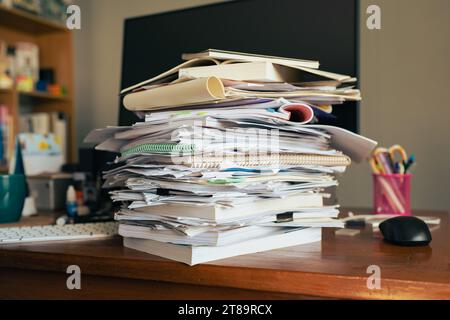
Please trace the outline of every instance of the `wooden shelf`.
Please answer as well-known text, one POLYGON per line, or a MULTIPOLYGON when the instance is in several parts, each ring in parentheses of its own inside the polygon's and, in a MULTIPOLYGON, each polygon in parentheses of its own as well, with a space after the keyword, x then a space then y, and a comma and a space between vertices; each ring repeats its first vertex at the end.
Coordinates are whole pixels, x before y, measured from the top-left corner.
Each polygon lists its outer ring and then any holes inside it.
POLYGON ((55 96, 51 94, 48 93, 35 91, 31 92, 23 92, 19 91, 19 95, 22 97, 29 97, 35 99, 37 99, 49 101, 55 101, 68 102, 72 100, 69 97, 65 96, 55 96))
POLYGON ((0 88, 0 94, 11 94, 13 93, 13 89, 4 89, 0 88))
POLYGON ((18 93, 17 94, 21 97, 26 97, 39 100, 46 101, 70 102, 72 100, 71 97, 65 96, 56 96, 49 93, 36 91, 29 92, 23 91, 18 91, 18 92, 12 89, 0 89, 0 94, 5 94, 9 95, 18 93))
POLYGON ((53 69, 55 82, 66 87, 68 96, 55 96, 51 94, 37 91, 29 92, 19 92, 16 87, 9 90, 0 90, 0 102, 8 107, 13 118, 13 129, 15 135, 19 133, 19 121, 22 111, 21 106, 31 107, 30 112, 64 112, 68 119, 68 130, 67 135, 69 148, 68 161, 74 161, 77 153, 74 101, 73 74, 73 34, 64 24, 52 21, 34 14, 0 4, 0 39, 9 44, 14 44, 20 42, 28 42, 36 44, 39 48, 39 64, 41 68, 53 69))
POLYGON ((17 9, 7 7, 0 3, 0 25, 17 30, 28 33, 39 34, 43 34, 55 32, 68 32, 69 30, 62 24, 52 21, 31 13, 17 9))

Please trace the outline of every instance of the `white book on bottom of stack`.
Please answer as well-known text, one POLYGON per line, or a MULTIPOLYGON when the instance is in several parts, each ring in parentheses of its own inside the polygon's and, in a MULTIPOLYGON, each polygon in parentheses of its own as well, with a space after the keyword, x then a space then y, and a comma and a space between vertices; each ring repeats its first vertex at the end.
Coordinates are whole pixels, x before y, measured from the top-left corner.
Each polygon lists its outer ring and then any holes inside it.
POLYGON ((221 246, 193 246, 179 245, 151 240, 131 238, 124 238, 124 246, 133 249, 154 255, 184 263, 192 266, 198 264, 248 254, 307 244, 321 241, 322 235, 322 228, 303 228, 301 229, 293 229, 284 233, 265 237, 248 240, 233 244, 221 246))
MULTIPOLYGON (((249 240, 259 238, 285 233, 289 228, 284 227, 270 226, 271 227, 253 225, 240 227, 233 227, 221 230, 206 230, 192 236, 186 235, 177 230, 155 230, 146 226, 130 225, 121 223, 119 226, 119 235, 125 238, 133 238, 157 241, 181 245, 200 246, 222 246, 249 240)), ((200 227, 198 228, 191 228, 194 229, 209 229, 200 227)))

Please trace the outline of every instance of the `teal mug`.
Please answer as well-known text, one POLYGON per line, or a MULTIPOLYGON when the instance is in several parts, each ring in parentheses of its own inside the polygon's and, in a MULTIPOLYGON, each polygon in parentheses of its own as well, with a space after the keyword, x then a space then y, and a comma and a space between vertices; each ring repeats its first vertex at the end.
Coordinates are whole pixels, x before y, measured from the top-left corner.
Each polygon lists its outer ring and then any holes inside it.
POLYGON ((27 191, 26 178, 24 175, 0 175, 0 223, 11 223, 16 222, 20 220, 26 196, 27 191))

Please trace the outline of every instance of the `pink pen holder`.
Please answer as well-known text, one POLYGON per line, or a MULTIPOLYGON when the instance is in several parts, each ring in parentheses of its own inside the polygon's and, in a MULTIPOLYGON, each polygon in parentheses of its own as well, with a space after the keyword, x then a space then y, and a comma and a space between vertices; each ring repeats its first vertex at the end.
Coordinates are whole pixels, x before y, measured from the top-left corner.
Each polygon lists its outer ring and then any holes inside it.
POLYGON ((374 174, 373 177, 374 188, 373 186, 374 196, 374 214, 386 214, 407 216, 411 216, 410 194, 411 192, 411 181, 412 175, 408 174, 403 175, 399 174, 374 174))

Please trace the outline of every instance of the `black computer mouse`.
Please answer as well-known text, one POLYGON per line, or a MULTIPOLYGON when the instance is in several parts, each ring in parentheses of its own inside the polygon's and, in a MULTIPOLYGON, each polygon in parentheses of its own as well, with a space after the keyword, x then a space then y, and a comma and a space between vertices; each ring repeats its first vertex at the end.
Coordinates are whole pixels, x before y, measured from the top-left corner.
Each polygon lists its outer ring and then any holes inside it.
POLYGON ((379 228, 385 240, 390 243, 401 246, 427 246, 432 240, 431 233, 426 223, 418 218, 409 216, 400 216, 387 220, 380 224, 379 228))

